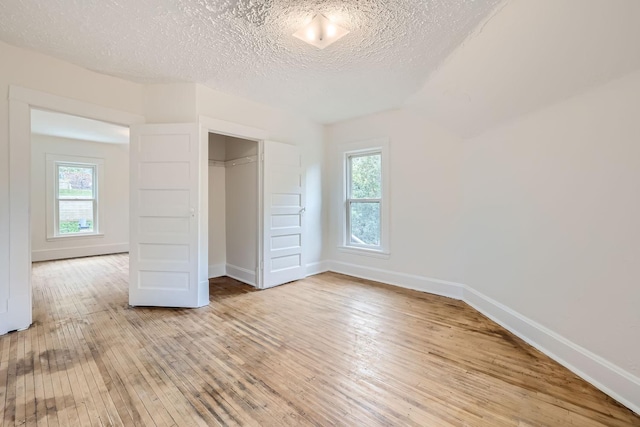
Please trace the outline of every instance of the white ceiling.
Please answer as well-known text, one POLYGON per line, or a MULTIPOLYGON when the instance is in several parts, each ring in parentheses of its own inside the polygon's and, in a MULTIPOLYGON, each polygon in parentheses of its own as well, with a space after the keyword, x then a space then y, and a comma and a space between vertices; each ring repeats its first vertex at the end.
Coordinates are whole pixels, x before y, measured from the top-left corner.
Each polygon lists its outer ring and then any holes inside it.
POLYGON ((360 0, 356 1, 328 0, 57 0, 36 1, 3 0, 0 4, 0 39, 12 44, 37 50, 97 71, 145 83, 158 83, 182 81, 202 83, 215 89, 273 105, 297 110, 323 124, 401 106, 408 97, 422 87, 430 74, 494 9, 503 0, 360 0), (316 13, 322 13, 351 32, 326 50, 319 50, 291 36, 316 13))
POLYGON ((109 123, 66 114, 48 111, 32 109, 31 114, 31 130, 33 134, 46 135, 88 141, 107 143, 125 144, 129 143, 129 128, 109 123))
POLYGON ((463 137, 475 136, 497 125, 586 91, 593 87, 640 69, 640 0, 511 0, 479 30, 448 58, 428 80, 420 91, 406 103, 421 110, 424 117, 438 123, 463 137))

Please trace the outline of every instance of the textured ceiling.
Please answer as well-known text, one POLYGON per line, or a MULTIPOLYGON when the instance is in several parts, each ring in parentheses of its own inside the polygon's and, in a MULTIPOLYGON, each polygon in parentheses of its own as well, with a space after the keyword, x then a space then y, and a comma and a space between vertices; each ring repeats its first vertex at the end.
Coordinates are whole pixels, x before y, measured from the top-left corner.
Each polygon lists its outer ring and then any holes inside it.
POLYGON ((94 70, 144 83, 197 82, 218 90, 274 105, 297 110, 320 122, 327 123, 400 106, 407 97, 419 89, 433 70, 476 28, 501 0, 353 0, 217 0, 3 0, 0 4, 0 39, 12 44, 37 50, 94 70), (317 13, 322 13, 351 32, 326 50, 319 50, 293 37, 293 33, 317 13))

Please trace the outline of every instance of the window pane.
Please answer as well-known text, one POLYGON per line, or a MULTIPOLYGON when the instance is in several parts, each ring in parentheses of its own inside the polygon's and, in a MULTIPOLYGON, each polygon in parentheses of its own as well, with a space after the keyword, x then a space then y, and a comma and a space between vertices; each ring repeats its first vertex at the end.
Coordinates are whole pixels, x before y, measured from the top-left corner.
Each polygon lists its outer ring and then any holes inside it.
POLYGON ((63 235, 64 234, 90 232, 94 232, 94 222, 93 201, 59 201, 59 234, 63 235))
POLYGON ((354 199, 371 198, 381 198, 381 153, 363 156, 355 156, 350 158, 351 166, 351 193, 350 198, 354 199))
POLYGON ((58 166, 58 180, 59 198, 84 198, 88 199, 93 198, 94 178, 94 168, 90 167, 62 166, 58 166))
POLYGON ((353 244, 362 244, 376 246, 380 245, 380 202, 351 202, 350 207, 350 221, 351 229, 350 242, 353 244))

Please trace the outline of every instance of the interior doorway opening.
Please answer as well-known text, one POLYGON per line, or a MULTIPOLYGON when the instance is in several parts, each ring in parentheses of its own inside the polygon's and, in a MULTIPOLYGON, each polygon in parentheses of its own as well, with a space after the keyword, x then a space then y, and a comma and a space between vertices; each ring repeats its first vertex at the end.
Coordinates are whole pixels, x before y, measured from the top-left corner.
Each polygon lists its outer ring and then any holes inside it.
MULTIPOLYGON (((31 260, 29 267, 31 282, 35 290, 33 297, 33 320, 43 323, 49 319, 43 300, 50 293, 70 292, 68 298, 87 298, 78 289, 107 286, 112 277, 121 273, 122 260, 128 259, 129 237, 129 127, 48 110, 30 108, 30 171, 29 200, 31 214, 29 231, 31 260), (96 279, 87 281, 86 274, 68 265, 95 265, 100 265, 100 272, 96 271, 96 279), (54 277, 47 277, 42 274, 53 269, 60 273, 54 277), (115 259, 101 256, 119 254, 115 259)), ((73 304, 69 304, 69 312, 75 309, 73 304)))
MULTIPOLYGON (((129 154, 129 127, 52 111, 32 108, 30 112, 31 131, 30 138, 30 238, 31 258, 30 271, 33 283, 38 283, 42 292, 45 283, 53 287, 60 286, 60 281, 39 276, 44 266, 60 260, 128 252, 129 234, 129 176, 128 172, 129 154)), ((99 285, 98 283, 84 283, 85 278, 79 274, 73 278, 75 269, 63 269, 72 276, 63 278, 64 283, 99 285)), ((39 305, 40 294, 34 297, 36 321, 38 316, 45 316, 39 305)), ((119 267, 112 263, 105 263, 115 270, 119 267)), ((105 279, 110 276, 111 271, 103 271, 105 279)))
POLYGON ((32 110, 54 111, 83 118, 88 118, 112 124, 118 124, 128 129, 132 125, 145 122, 143 116, 72 99, 62 97, 30 89, 11 85, 9 89, 9 220, 10 227, 8 251, 11 255, 11 260, 6 266, 8 270, 4 272, 9 285, 0 296, 0 302, 8 309, 0 314, 0 335, 15 330, 23 330, 30 326, 33 318, 32 291, 31 281, 32 273, 31 217, 32 212, 30 187, 32 170, 31 159, 31 116, 32 110))
POLYGON ((209 278, 227 276, 255 287, 259 287, 260 240, 259 213, 259 193, 260 183, 259 158, 259 142, 210 132, 208 136, 208 203, 209 207, 208 228, 208 266, 209 278))
POLYGON ((46 261, 129 252, 129 127, 47 110, 31 109, 30 166, 30 237, 32 262, 46 261))

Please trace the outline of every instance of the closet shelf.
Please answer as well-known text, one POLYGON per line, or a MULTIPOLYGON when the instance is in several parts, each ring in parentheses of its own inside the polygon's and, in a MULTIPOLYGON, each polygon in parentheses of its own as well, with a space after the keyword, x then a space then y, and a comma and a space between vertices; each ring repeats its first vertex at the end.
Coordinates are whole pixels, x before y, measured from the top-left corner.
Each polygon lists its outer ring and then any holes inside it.
POLYGON ((258 157, 258 156, 254 155, 254 156, 241 157, 241 158, 224 161, 214 160, 209 160, 209 166, 220 167, 231 167, 256 162, 258 157))

